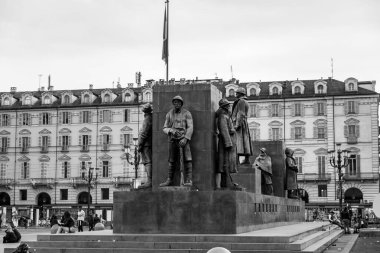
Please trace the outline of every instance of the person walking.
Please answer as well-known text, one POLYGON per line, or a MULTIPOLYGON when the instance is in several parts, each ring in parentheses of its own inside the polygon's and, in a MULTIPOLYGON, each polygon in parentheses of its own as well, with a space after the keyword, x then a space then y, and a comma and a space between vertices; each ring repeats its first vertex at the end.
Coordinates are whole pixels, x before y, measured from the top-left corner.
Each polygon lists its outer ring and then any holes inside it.
POLYGON ((343 223, 344 231, 345 229, 345 234, 350 234, 349 223, 350 225, 349 214, 347 207, 345 207, 342 212, 341 214, 341 218, 343 223))
POLYGON ((90 231, 94 231, 94 218, 92 212, 89 212, 88 218, 89 230, 90 231))
POLYGON ((82 207, 80 207, 77 216, 78 214, 78 220, 77 218, 78 226, 78 232, 83 232, 83 224, 85 216, 85 212, 83 211, 82 207))

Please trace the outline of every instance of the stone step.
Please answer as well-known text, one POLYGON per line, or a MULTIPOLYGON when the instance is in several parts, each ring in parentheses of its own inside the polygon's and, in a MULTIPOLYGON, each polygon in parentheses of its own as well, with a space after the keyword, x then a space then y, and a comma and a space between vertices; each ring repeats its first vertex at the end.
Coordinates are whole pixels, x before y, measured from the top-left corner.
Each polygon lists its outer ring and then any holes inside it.
POLYGON ((301 251, 304 253, 318 253, 322 252, 327 248, 335 241, 341 236, 344 234, 344 230, 338 229, 336 229, 330 234, 324 238, 318 241, 306 248, 301 251))

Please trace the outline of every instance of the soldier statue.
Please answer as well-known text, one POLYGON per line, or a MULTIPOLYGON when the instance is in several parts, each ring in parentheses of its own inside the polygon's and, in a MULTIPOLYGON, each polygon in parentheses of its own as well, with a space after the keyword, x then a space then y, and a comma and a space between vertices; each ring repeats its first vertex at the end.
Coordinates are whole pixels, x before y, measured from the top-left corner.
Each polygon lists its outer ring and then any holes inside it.
POLYGON ((190 112, 182 107, 184 102, 181 96, 177 95, 172 100, 173 108, 167 113, 163 129, 164 133, 168 135, 169 147, 169 156, 168 163, 169 161, 168 177, 166 181, 160 184, 160 187, 173 185, 173 180, 176 164, 179 164, 181 173, 181 185, 186 186, 192 186, 192 159, 190 147, 190 142, 193 132, 193 120, 190 112))
POLYGON ((237 100, 233 103, 232 112, 232 120, 236 131, 237 147, 237 153, 238 157, 244 156, 245 158, 242 164, 249 164, 249 158, 252 154, 252 149, 249 129, 247 120, 249 107, 246 96, 246 92, 244 88, 239 87, 236 92, 237 100))
POLYGON ((253 167, 260 170, 261 172, 261 176, 262 194, 269 195, 273 195, 273 190, 272 177, 273 173, 272 172, 272 168, 271 157, 267 155, 267 152, 265 148, 261 148, 259 156, 255 159, 255 163, 254 161, 253 167))
POLYGON ((293 198, 297 199, 298 197, 298 191, 297 178, 298 168, 295 160, 293 156, 294 151, 290 148, 286 148, 285 150, 286 160, 285 158, 286 172, 286 183, 285 188, 288 192, 288 198, 293 198))
POLYGON ((147 182, 137 188, 141 189, 148 188, 152 187, 152 107, 150 103, 147 104, 143 105, 142 110, 144 113, 144 118, 141 130, 139 134, 138 146, 138 150, 141 154, 142 162, 144 165, 147 175, 147 182))

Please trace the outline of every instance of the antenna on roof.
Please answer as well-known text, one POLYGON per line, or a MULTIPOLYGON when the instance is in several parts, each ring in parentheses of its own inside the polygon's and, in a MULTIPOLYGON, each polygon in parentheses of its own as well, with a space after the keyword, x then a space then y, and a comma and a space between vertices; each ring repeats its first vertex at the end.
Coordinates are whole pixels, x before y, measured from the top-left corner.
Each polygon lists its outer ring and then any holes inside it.
POLYGON ((333 66, 334 68, 333 63, 333 59, 331 56, 331 78, 333 78, 333 66))
POLYGON ((233 73, 233 68, 231 64, 230 68, 231 74, 231 79, 233 79, 234 78, 233 73))

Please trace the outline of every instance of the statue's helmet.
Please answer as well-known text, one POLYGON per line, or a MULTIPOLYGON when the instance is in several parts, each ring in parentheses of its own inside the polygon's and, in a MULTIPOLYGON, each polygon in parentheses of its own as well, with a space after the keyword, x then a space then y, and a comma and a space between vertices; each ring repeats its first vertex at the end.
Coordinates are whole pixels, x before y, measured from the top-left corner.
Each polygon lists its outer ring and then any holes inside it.
POLYGON ((292 155, 293 154, 293 150, 289 148, 286 148, 285 150, 285 154, 288 155, 292 155))
POLYGON ((240 93, 241 94, 246 95, 246 91, 243 87, 239 87, 236 91, 236 93, 240 93))
POLYGON ((267 152, 266 148, 260 148, 260 151, 266 154, 267 152))
POLYGON ((224 98, 222 98, 219 102, 219 107, 224 107, 230 104, 228 100, 224 98))
POLYGON ((178 95, 174 97, 173 96, 172 103, 176 100, 181 101, 182 105, 183 105, 184 102, 183 101, 182 97, 178 95))
POLYGON ((148 113, 153 111, 152 105, 149 103, 147 103, 142 106, 142 110, 143 112, 147 112, 148 113))

